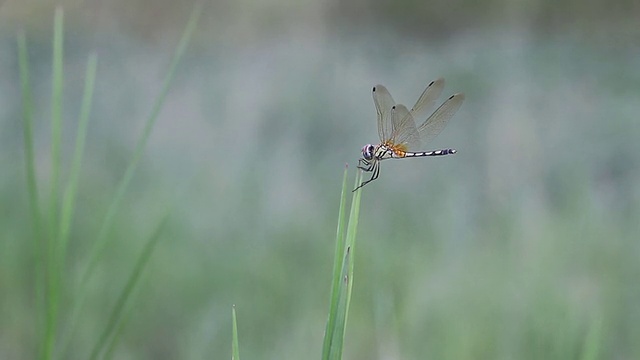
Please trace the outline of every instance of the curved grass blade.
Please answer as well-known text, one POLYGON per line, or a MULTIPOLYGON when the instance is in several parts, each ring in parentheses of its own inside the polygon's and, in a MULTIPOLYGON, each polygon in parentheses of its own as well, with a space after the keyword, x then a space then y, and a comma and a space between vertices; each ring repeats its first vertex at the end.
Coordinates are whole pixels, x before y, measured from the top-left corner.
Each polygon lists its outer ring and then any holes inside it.
MULTIPOLYGON (((338 214, 338 223, 336 235, 336 244, 334 256, 334 265, 333 270, 329 314, 326 326, 323 344, 323 354, 328 354, 333 336, 337 312, 336 310, 339 299, 339 291, 341 283, 341 272, 343 260, 343 256, 345 245, 345 210, 347 190, 347 181, 348 167, 345 167, 343 178, 342 189, 338 214)), ((323 359, 328 358, 323 355, 323 359)))
POLYGON ((86 285, 94 270, 99 258, 103 253, 108 241, 108 235, 118 208, 122 200, 139 162, 147 143, 164 102, 178 65, 182 58, 188 45, 201 13, 202 3, 196 3, 186 27, 176 49, 167 74, 163 82, 162 89, 152 108, 141 135, 137 142, 133 156, 118 186, 101 227, 96 241, 91 249, 89 263, 81 279, 81 286, 86 285))
POLYGON ((97 55, 93 54, 88 58, 85 79, 85 84, 76 138, 76 144, 69 180, 63 196, 61 214, 59 234, 58 236, 59 242, 59 260, 58 260, 61 272, 64 265, 69 238, 69 233, 72 220, 74 213, 74 205, 76 197, 78 180, 84 152, 89 116, 91 111, 91 107, 97 68, 97 55))
MULTIPOLYGON (((339 217, 338 233, 336 243, 336 252, 332 285, 331 303, 323 347, 322 359, 340 359, 342 355, 343 346, 351 294, 353 278, 353 247, 355 243, 355 239, 359 210, 361 191, 356 191, 353 195, 350 214, 346 232, 344 232, 344 213, 346 193, 348 193, 346 186, 346 173, 343 181, 343 185, 339 217)), ((356 185, 361 181, 362 172, 358 171, 356 177, 356 185)))
POLYGON ((61 158, 60 149, 61 145, 62 117, 63 71, 63 54, 64 34, 63 30, 64 14, 61 7, 56 7, 54 19, 52 81, 52 108, 51 131, 51 167, 50 194, 48 214, 48 239, 46 253, 47 282, 46 301, 47 305, 43 359, 52 359, 56 335, 59 292, 59 286, 56 261, 57 257, 58 230, 58 190, 60 178, 61 158))
POLYGON ((85 86, 83 96, 76 137, 76 144, 69 179, 63 196, 59 227, 55 252, 54 281, 54 288, 61 290, 61 278, 63 274, 68 246, 70 229, 74 213, 74 208, 80 172, 84 151, 89 117, 90 113, 95 81, 97 65, 97 56, 93 54, 88 58, 85 79, 85 86))
POLYGON ((112 335, 122 320, 123 311, 137 285, 145 267, 149 260, 161 236, 168 221, 169 214, 168 210, 152 235, 148 239, 142 252, 136 261, 135 266, 112 311, 108 322, 99 339, 96 343, 91 354, 90 359, 97 359, 107 341, 112 335))
POLYGON ((39 200, 36 177, 34 148, 33 143, 33 101, 30 83, 29 64, 26 37, 22 31, 17 34, 18 60, 21 83, 23 115, 23 130, 25 161, 25 170, 29 203, 34 240, 35 278, 35 318, 37 333, 36 341, 38 352, 38 359, 43 357, 43 345, 45 323, 43 317, 46 312, 45 303, 44 256, 46 245, 39 206, 39 200))
MULTIPOLYGON (((349 250, 350 248, 352 259, 355 257, 355 244, 359 219, 361 196, 362 192, 361 189, 355 192, 352 198, 352 202, 350 212, 346 236, 346 245, 349 250)), ((347 306, 345 316, 345 322, 344 326, 346 327, 346 321, 348 316, 349 306, 351 298, 354 269, 354 261, 351 260, 349 264, 349 274, 347 306)), ((361 183, 362 171, 358 171, 356 178, 356 184, 361 183)))
POLYGON ((603 328, 602 319, 598 314, 591 321, 583 346, 581 360, 593 360, 601 358, 602 336, 602 332, 603 328))
POLYGON ((137 142, 132 159, 127 167, 123 176, 118 185, 114 196, 102 223, 96 239, 91 248, 88 263, 80 279, 80 289, 77 303, 72 314, 64 353, 68 350, 83 307, 87 296, 87 285, 101 256, 106 248, 113 222, 118 209, 143 153, 165 99, 179 63, 183 56, 198 22, 199 17, 202 12, 202 2, 197 2, 194 7, 181 38, 175 51, 161 90, 145 123, 144 129, 137 142))
POLYGON ((335 326, 330 343, 329 349, 327 354, 323 354, 323 359, 335 360, 339 360, 342 356, 348 309, 349 305, 349 289, 352 278, 349 273, 352 262, 352 256, 350 247, 347 247, 345 255, 342 262, 343 264, 340 278, 341 282, 338 291, 338 301, 335 310, 335 326))
POLYGON ((233 305, 232 308, 232 360, 239 360, 239 354, 238 333, 237 327, 236 312, 235 305, 233 305))

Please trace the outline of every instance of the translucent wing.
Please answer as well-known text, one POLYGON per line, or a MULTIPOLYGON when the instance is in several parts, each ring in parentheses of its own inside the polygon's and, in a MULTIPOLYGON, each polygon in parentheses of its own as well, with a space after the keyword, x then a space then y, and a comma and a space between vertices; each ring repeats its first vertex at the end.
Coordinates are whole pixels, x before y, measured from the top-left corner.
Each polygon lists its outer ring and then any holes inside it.
POLYGON ((399 104, 392 107, 391 114, 393 129, 390 140, 394 145, 401 145, 405 147, 405 151, 412 148, 416 148, 420 146, 420 140, 418 131, 414 120, 411 114, 405 106, 401 104, 399 104))
POLYGON ((445 82, 443 78, 438 78, 430 83, 418 99, 415 104, 411 110, 411 114, 414 119, 423 119, 426 113, 430 114, 437 100, 440 96, 443 90, 445 82))
POLYGON ((372 93, 377 115, 377 123, 380 140, 384 142, 390 138, 392 132, 391 111, 392 107, 396 104, 388 90, 382 85, 377 85, 373 87, 372 93))
POLYGON ((427 118, 423 124, 418 127, 419 138, 425 141, 429 141, 436 137, 444 128, 448 122, 461 106, 464 99, 464 94, 460 93, 451 96, 431 115, 427 118))

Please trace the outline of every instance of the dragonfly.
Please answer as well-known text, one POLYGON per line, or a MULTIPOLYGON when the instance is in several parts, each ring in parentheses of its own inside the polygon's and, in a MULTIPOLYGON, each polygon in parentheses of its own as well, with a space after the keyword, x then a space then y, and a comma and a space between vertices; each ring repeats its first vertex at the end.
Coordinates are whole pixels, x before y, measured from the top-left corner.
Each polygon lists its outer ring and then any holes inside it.
POLYGON ((380 161, 391 158, 406 158, 440 156, 455 154, 456 150, 452 148, 427 151, 416 151, 421 148, 422 141, 428 142, 438 135, 461 106, 464 99, 464 94, 460 93, 452 95, 439 106, 435 111, 430 113, 440 96, 444 88, 444 79, 440 78, 430 82, 410 111, 403 104, 396 104, 388 90, 382 85, 373 86, 372 94, 377 114, 377 124, 380 143, 376 145, 367 143, 362 149, 362 158, 359 159, 358 168, 366 172, 372 172, 371 178, 363 182, 352 191, 355 191, 378 178, 380 170, 380 161), (430 114, 420 126, 416 125, 415 119, 420 118, 429 113, 430 114))

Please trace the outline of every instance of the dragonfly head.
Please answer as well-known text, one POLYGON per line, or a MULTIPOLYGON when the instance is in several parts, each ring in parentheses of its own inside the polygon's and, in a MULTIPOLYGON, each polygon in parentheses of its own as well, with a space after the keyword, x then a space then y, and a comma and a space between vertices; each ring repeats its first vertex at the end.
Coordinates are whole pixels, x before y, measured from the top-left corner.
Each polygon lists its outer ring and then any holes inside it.
POLYGON ((371 144, 366 144, 362 149, 363 158, 367 160, 372 160, 374 156, 375 152, 375 146, 371 144))

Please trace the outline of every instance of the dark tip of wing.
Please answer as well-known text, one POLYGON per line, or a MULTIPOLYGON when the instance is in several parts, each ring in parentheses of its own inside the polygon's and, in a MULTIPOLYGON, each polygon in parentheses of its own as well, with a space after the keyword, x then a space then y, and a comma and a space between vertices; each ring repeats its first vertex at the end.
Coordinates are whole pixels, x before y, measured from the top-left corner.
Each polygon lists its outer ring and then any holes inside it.
POLYGON ((428 87, 432 86, 433 85, 435 81, 431 81, 428 85, 428 87))
POLYGON ((374 86, 372 90, 374 93, 376 90, 376 86, 374 86))
POLYGON ((459 97, 463 99, 464 99, 464 94, 462 93, 458 93, 451 95, 449 99, 449 100, 455 97, 459 97))

